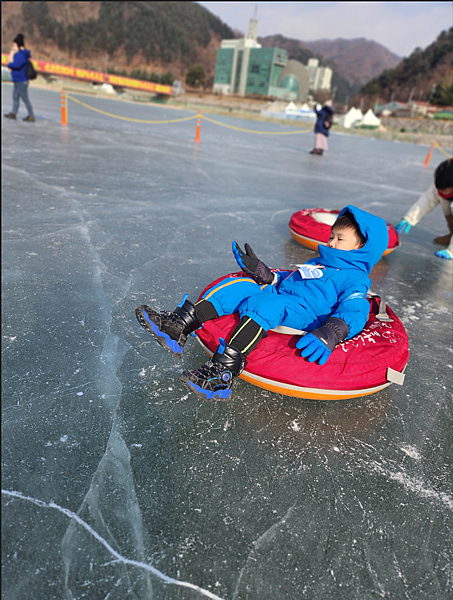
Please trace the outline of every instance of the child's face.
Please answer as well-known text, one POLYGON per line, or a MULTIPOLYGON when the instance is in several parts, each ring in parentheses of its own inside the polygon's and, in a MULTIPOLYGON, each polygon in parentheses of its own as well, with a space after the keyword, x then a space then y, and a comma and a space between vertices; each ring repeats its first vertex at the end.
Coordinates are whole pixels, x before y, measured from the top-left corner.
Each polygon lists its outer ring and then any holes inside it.
POLYGON ((449 188, 439 189, 437 191, 441 197, 448 200, 453 201, 453 187, 449 188))
POLYGON ((361 248, 364 245, 360 243, 355 232, 352 228, 338 229, 332 227, 331 235, 327 246, 333 248, 347 251, 361 248))

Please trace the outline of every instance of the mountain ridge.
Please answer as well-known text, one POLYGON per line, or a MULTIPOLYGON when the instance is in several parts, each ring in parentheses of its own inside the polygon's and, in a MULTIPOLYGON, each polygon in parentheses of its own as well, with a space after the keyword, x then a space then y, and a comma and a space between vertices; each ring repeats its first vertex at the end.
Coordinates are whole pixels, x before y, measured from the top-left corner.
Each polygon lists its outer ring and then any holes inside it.
POLYGON ((411 100, 431 103, 446 106, 453 106, 453 26, 449 30, 442 31, 433 43, 424 49, 416 48, 409 57, 405 58, 393 69, 386 69, 378 76, 367 82, 353 99, 354 104, 360 103, 366 108, 381 103, 397 100, 401 102, 407 102, 411 100))
POLYGON ((153 74, 167 71, 182 79, 189 66, 200 62, 205 68, 209 79, 213 80, 217 50, 223 38, 234 38, 233 30, 216 16, 196 2, 158 2, 116 1, 112 2, 2 2, 2 52, 9 52, 12 40, 19 31, 24 33, 27 46, 31 49, 34 57, 53 62, 68 62, 74 66, 118 73, 145 78, 153 74))
POLYGON ((261 37, 257 41, 265 47, 274 46, 278 46, 287 51, 290 59, 294 59, 306 65, 310 58, 317 58, 321 66, 326 66, 332 69, 332 92, 334 89, 335 101, 342 103, 347 103, 348 99, 355 95, 363 84, 363 82, 353 74, 342 66, 337 64, 333 59, 327 59, 322 55, 307 46, 305 42, 294 38, 287 38, 279 33, 271 36, 261 37))
MULTIPOLYGON (((213 85, 217 51, 222 40, 238 37, 238 33, 197 2, 184 1, 160 2, 117 1, 111 2, 2 2, 2 52, 9 52, 12 41, 19 31, 23 33, 34 58, 139 78, 171 83, 175 77, 184 81, 188 68, 195 63, 201 63, 207 72, 206 89, 213 85)), ((344 38, 312 40, 307 42, 277 34, 257 39, 264 46, 278 46, 288 51, 289 57, 306 64, 309 58, 318 58, 321 66, 328 66, 333 70, 332 91, 337 104, 348 104, 350 99, 366 99, 372 95, 406 100, 416 86, 427 97, 427 87, 441 83, 448 92, 451 69, 445 61, 436 62, 441 42, 436 41, 425 51, 418 48, 407 58, 401 59, 377 42, 361 37, 348 40, 344 38)), ((447 44, 453 45, 450 33, 445 33, 447 44)), ((443 53, 445 44, 442 37, 443 53)))
MULTIPOLYGON (((127 26, 133 22, 139 34, 145 18, 150 32, 156 37, 155 46, 162 45, 162 29, 170 29, 177 38, 187 37, 182 46, 187 54, 192 54, 192 60, 200 60, 212 79, 215 66, 215 51, 220 45, 222 37, 235 37, 235 32, 197 2, 2 2, 2 47, 9 42, 19 29, 23 29, 28 40, 40 46, 44 53, 53 57, 66 53, 78 62, 89 52, 92 60, 105 66, 105 50, 112 55, 108 60, 112 69, 117 61, 116 67, 128 68, 131 63, 137 68, 140 61, 135 55, 141 55, 147 67, 151 61, 153 67, 162 70, 174 63, 173 69, 180 78, 183 74, 183 56, 176 58, 174 51, 167 52, 162 47, 157 51, 145 42, 135 45, 126 35, 132 36, 133 29, 127 26), (198 37, 187 33, 188 26, 199 31, 198 37), (206 20, 208 26, 203 29, 200 23, 206 20), (136 17, 136 11, 140 14, 142 23, 136 17), (104 56, 99 57, 99 50, 104 50, 104 56), (210 52, 201 51, 210 45, 210 52), (194 51, 194 38, 198 48, 194 51), (176 23, 184 19, 184 24, 176 23)), ((294 40, 278 34, 259 39, 265 41, 271 39, 283 46, 298 46, 299 61, 302 47, 315 53, 305 53, 305 63, 310 56, 318 56, 320 60, 332 63, 337 74, 346 79, 351 86, 363 84, 387 68, 396 66, 396 61, 387 59, 394 56, 386 49, 375 42, 359 38, 350 41, 340 38, 333 40, 322 39, 309 41, 294 40), (360 70, 359 60, 351 56, 351 48, 355 48, 359 44, 362 49, 366 46, 368 54, 379 49, 380 56, 367 60, 373 62, 373 68, 366 73, 360 70)), ((175 43, 169 35, 164 41, 169 47, 175 43)))
POLYGON ((350 39, 341 38, 329 39, 322 39, 304 42, 307 47, 320 54, 327 60, 334 60, 336 64, 344 70, 345 74, 350 73, 363 84, 377 76, 385 70, 390 68, 394 68, 401 62, 402 58, 388 50, 384 45, 374 41, 361 37, 350 39))

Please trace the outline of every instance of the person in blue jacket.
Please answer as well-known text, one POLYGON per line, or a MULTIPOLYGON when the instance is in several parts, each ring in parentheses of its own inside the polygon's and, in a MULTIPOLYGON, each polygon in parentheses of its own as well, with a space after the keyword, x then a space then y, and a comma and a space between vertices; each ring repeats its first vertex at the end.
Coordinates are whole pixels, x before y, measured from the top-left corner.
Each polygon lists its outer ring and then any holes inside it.
POLYGON ((187 294, 173 312, 157 312, 146 305, 139 306, 135 312, 140 325, 155 337, 159 344, 175 355, 181 356, 188 336, 206 321, 237 312, 242 317, 226 343, 222 339, 212 359, 199 369, 184 371, 179 378, 189 389, 205 399, 226 399, 230 396, 232 385, 246 365, 247 357, 267 334, 268 330, 281 325, 308 332, 298 340, 296 346, 309 361, 324 365, 337 344, 359 333, 366 324, 370 307, 366 297, 371 284, 369 274, 388 246, 388 233, 386 221, 350 205, 343 209, 333 226, 328 246, 318 245, 320 257, 311 259, 297 270, 272 272, 255 254, 247 243, 244 251, 233 241, 233 253, 239 265, 248 276, 224 278, 219 284, 207 290, 195 305, 187 300, 187 294))
POLYGON ((13 91, 13 102, 12 111, 4 116, 7 118, 15 120, 19 107, 20 99, 22 99, 26 107, 28 114, 22 121, 34 123, 35 119, 32 106, 29 98, 28 91, 29 81, 27 75, 27 70, 28 62, 31 57, 30 51, 26 49, 23 34, 19 33, 15 38, 10 53, 8 67, 11 71, 12 76, 12 80, 14 84, 13 91))
POLYGON ((315 107, 314 110, 317 116, 314 130, 315 134, 315 145, 314 149, 310 151, 310 154, 322 155, 328 149, 327 138, 329 135, 329 131, 333 121, 333 114, 332 103, 329 99, 322 107, 318 103, 315 107))

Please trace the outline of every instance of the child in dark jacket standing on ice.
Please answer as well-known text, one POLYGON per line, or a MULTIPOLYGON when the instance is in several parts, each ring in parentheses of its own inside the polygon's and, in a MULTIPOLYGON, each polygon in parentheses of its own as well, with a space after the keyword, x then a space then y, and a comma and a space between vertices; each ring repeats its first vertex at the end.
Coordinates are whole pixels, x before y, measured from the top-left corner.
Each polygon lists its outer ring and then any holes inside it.
POLYGON ((314 108, 317 118, 314 131, 315 133, 315 148, 309 153, 312 154, 322 155, 328 149, 327 138, 329 135, 329 131, 333 121, 333 114, 332 103, 329 99, 322 107, 318 103, 314 108))
POLYGON ((225 278, 217 285, 207 290, 195 305, 187 300, 187 294, 173 312, 157 312, 146 305, 139 306, 135 312, 140 325, 155 337, 159 344, 175 355, 181 356, 188 335, 200 327, 206 321, 238 312, 242 319, 226 341, 221 339, 215 355, 198 370, 185 370, 179 378, 189 389, 205 399, 226 399, 230 396, 232 385, 246 365, 247 357, 267 334, 268 330, 283 326, 310 332, 300 337, 296 345, 310 362, 326 363, 336 344, 357 334, 363 329, 369 315, 369 303, 366 297, 372 281, 367 277, 388 246, 388 233, 386 221, 350 205, 343 209, 335 223, 327 246, 319 245, 320 257, 311 259, 298 270, 274 272, 258 259, 250 247, 245 244, 245 252, 233 241, 233 252, 238 263, 247 276, 225 278))

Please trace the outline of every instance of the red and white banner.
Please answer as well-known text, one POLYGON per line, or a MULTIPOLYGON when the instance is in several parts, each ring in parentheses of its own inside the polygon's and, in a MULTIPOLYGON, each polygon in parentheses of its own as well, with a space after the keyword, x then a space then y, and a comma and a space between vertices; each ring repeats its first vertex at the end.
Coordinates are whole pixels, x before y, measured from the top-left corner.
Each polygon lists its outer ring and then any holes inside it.
MULTIPOLYGON (((57 75, 100 83, 109 83, 114 86, 128 87, 133 89, 142 90, 159 94, 172 95, 172 86, 135 79, 112 74, 108 74, 96 71, 63 65, 53 63, 45 61, 31 59, 37 73, 57 75)), ((2 65, 7 65, 9 61, 9 55, 2 53, 2 65)))

